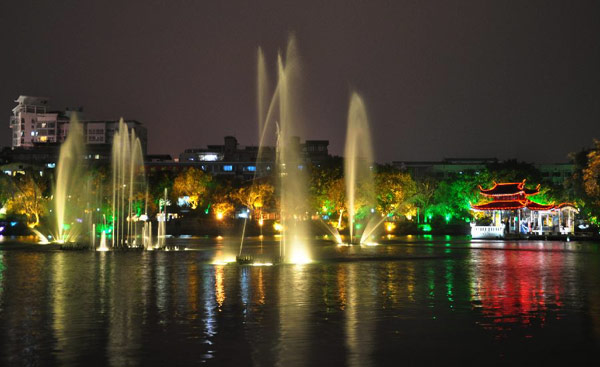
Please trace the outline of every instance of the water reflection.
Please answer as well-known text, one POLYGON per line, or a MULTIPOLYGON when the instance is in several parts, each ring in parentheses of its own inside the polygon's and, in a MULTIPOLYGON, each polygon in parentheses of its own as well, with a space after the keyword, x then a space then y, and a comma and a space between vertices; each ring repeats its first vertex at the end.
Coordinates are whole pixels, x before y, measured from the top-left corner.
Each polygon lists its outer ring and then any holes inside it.
POLYGON ((401 360, 407 364, 434 364, 460 361, 466 356, 521 363, 520 357, 551 348, 558 353, 567 349, 584 359, 592 355, 600 338, 600 255, 592 246, 553 244, 540 249, 538 243, 478 243, 474 246, 444 242, 418 245, 384 245, 367 249, 323 247, 323 253, 348 252, 347 256, 357 256, 355 261, 328 261, 300 266, 289 265, 265 267, 209 264, 212 257, 202 252, 95 253, 0 251, 0 364, 21 365, 51 364, 160 365, 207 362, 218 365, 392 365, 401 360), (391 258, 385 261, 371 258, 374 254, 391 258))
POLYGON ((3 290, 4 284, 3 286, 4 280, 4 271, 5 267, 4 260, 4 254, 0 252, 0 310, 2 307, 2 302, 1 304, 3 290))
POLYGON ((281 366, 298 365, 310 365, 308 360, 311 337, 309 333, 309 323, 307 322, 310 311, 310 305, 307 299, 311 293, 310 288, 310 273, 311 265, 292 265, 279 268, 278 300, 279 318, 280 327, 279 330, 279 341, 277 349, 277 365, 281 366))
POLYGON ((481 326, 498 330, 510 330, 518 324, 520 328, 527 328, 533 325, 543 327, 549 317, 559 318, 561 314, 549 315, 549 309, 560 310, 564 305, 565 300, 577 293, 577 288, 573 289, 569 281, 569 272, 573 267, 573 255, 563 252, 529 251, 479 251, 472 253, 473 275, 472 301, 477 308, 481 309, 484 319, 481 326))
POLYGON ((345 269, 347 273, 346 280, 347 298, 345 306, 345 327, 348 365, 353 366, 369 366, 373 364, 371 357, 373 350, 373 337, 375 327, 375 323, 372 318, 373 314, 373 302, 371 301, 376 295, 372 277, 360 277, 365 274, 358 269, 362 264, 354 263, 348 265, 345 269))

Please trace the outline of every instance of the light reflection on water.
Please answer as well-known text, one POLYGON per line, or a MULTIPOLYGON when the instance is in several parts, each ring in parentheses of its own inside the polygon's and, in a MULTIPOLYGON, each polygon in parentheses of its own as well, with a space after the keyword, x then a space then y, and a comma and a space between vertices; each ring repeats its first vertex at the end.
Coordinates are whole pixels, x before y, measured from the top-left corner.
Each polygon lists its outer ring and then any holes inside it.
MULTIPOLYGON (((321 261, 313 264, 260 267, 211 264, 215 246, 185 252, 111 253, 0 250, 0 364, 23 365, 47 364, 158 365, 207 362, 219 365, 350 365, 359 366, 395 364, 400 360, 408 364, 450 363, 454 361, 518 362, 535 361, 583 361, 594 355, 600 339, 600 254, 595 244, 522 242, 444 242, 383 244, 372 248, 339 247, 325 243, 316 245, 321 261)), ((260 241, 260 251, 276 251, 260 241)))

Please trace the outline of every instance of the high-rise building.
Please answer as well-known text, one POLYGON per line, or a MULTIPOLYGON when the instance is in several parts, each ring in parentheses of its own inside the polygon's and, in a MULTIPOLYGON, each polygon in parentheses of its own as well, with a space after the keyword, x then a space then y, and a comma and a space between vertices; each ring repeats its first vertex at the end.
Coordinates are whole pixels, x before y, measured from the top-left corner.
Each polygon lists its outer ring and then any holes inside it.
MULTIPOLYGON (((14 101, 18 104, 13 110, 10 119, 10 127, 12 131, 12 148, 28 148, 39 145, 64 142, 68 134, 69 122, 72 115, 77 114, 84 127, 85 140, 87 144, 111 144, 115 132, 118 128, 118 120, 101 120, 88 118, 82 115, 82 109, 58 111, 49 110, 49 99, 44 97, 25 96, 21 95, 14 101)), ((129 128, 134 130, 140 140, 143 152, 147 152, 147 130, 140 122, 133 120, 125 120, 129 128)))

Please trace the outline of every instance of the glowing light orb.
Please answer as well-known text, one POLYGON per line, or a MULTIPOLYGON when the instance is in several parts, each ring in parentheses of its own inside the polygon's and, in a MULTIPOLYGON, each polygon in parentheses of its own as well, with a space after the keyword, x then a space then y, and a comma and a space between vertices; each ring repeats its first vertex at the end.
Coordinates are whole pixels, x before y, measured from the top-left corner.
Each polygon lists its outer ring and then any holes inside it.
POLYGON ((307 251, 303 249, 294 249, 289 258, 289 263, 301 265, 311 263, 312 261, 307 251))
POLYGON ((385 226, 386 231, 388 232, 392 232, 396 227, 395 223, 391 222, 387 222, 385 226))

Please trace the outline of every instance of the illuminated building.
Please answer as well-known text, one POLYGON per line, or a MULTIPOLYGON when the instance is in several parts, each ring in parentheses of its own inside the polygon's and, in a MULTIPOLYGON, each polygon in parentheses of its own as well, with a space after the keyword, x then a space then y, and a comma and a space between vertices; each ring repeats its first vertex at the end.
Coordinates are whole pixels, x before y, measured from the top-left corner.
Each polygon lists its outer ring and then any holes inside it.
MULTIPOLYGON (((178 162, 169 162, 147 161, 146 165, 149 172, 165 170, 178 171, 191 167, 199 168, 214 175, 233 176, 248 179, 255 177, 264 177, 275 171, 276 149, 272 146, 263 146, 259 157, 259 146, 241 146, 234 136, 225 136, 223 145, 209 145, 205 148, 190 148, 180 154, 178 162)), ((290 143, 298 146, 298 150, 302 152, 302 162, 298 162, 298 169, 302 169, 308 164, 317 165, 329 158, 328 146, 329 140, 306 140, 303 144, 298 137, 293 137, 290 143)))
MULTIPOLYGON (((68 134, 70 117, 75 113, 84 127, 85 142, 89 146, 105 146, 109 156, 110 154, 110 147, 115 132, 118 128, 119 120, 106 120, 89 118, 83 115, 83 108, 60 110, 49 110, 49 99, 44 97, 25 96, 21 95, 15 101, 18 105, 13 108, 9 126, 12 130, 12 148, 32 148, 64 142, 68 134)), ((141 143, 143 152, 147 152, 147 130, 140 122, 133 120, 125 120, 129 128, 134 130, 141 143)), ((100 159, 103 154, 97 153, 87 158, 94 159, 100 159)), ((100 147, 95 150, 102 150, 100 147)))

